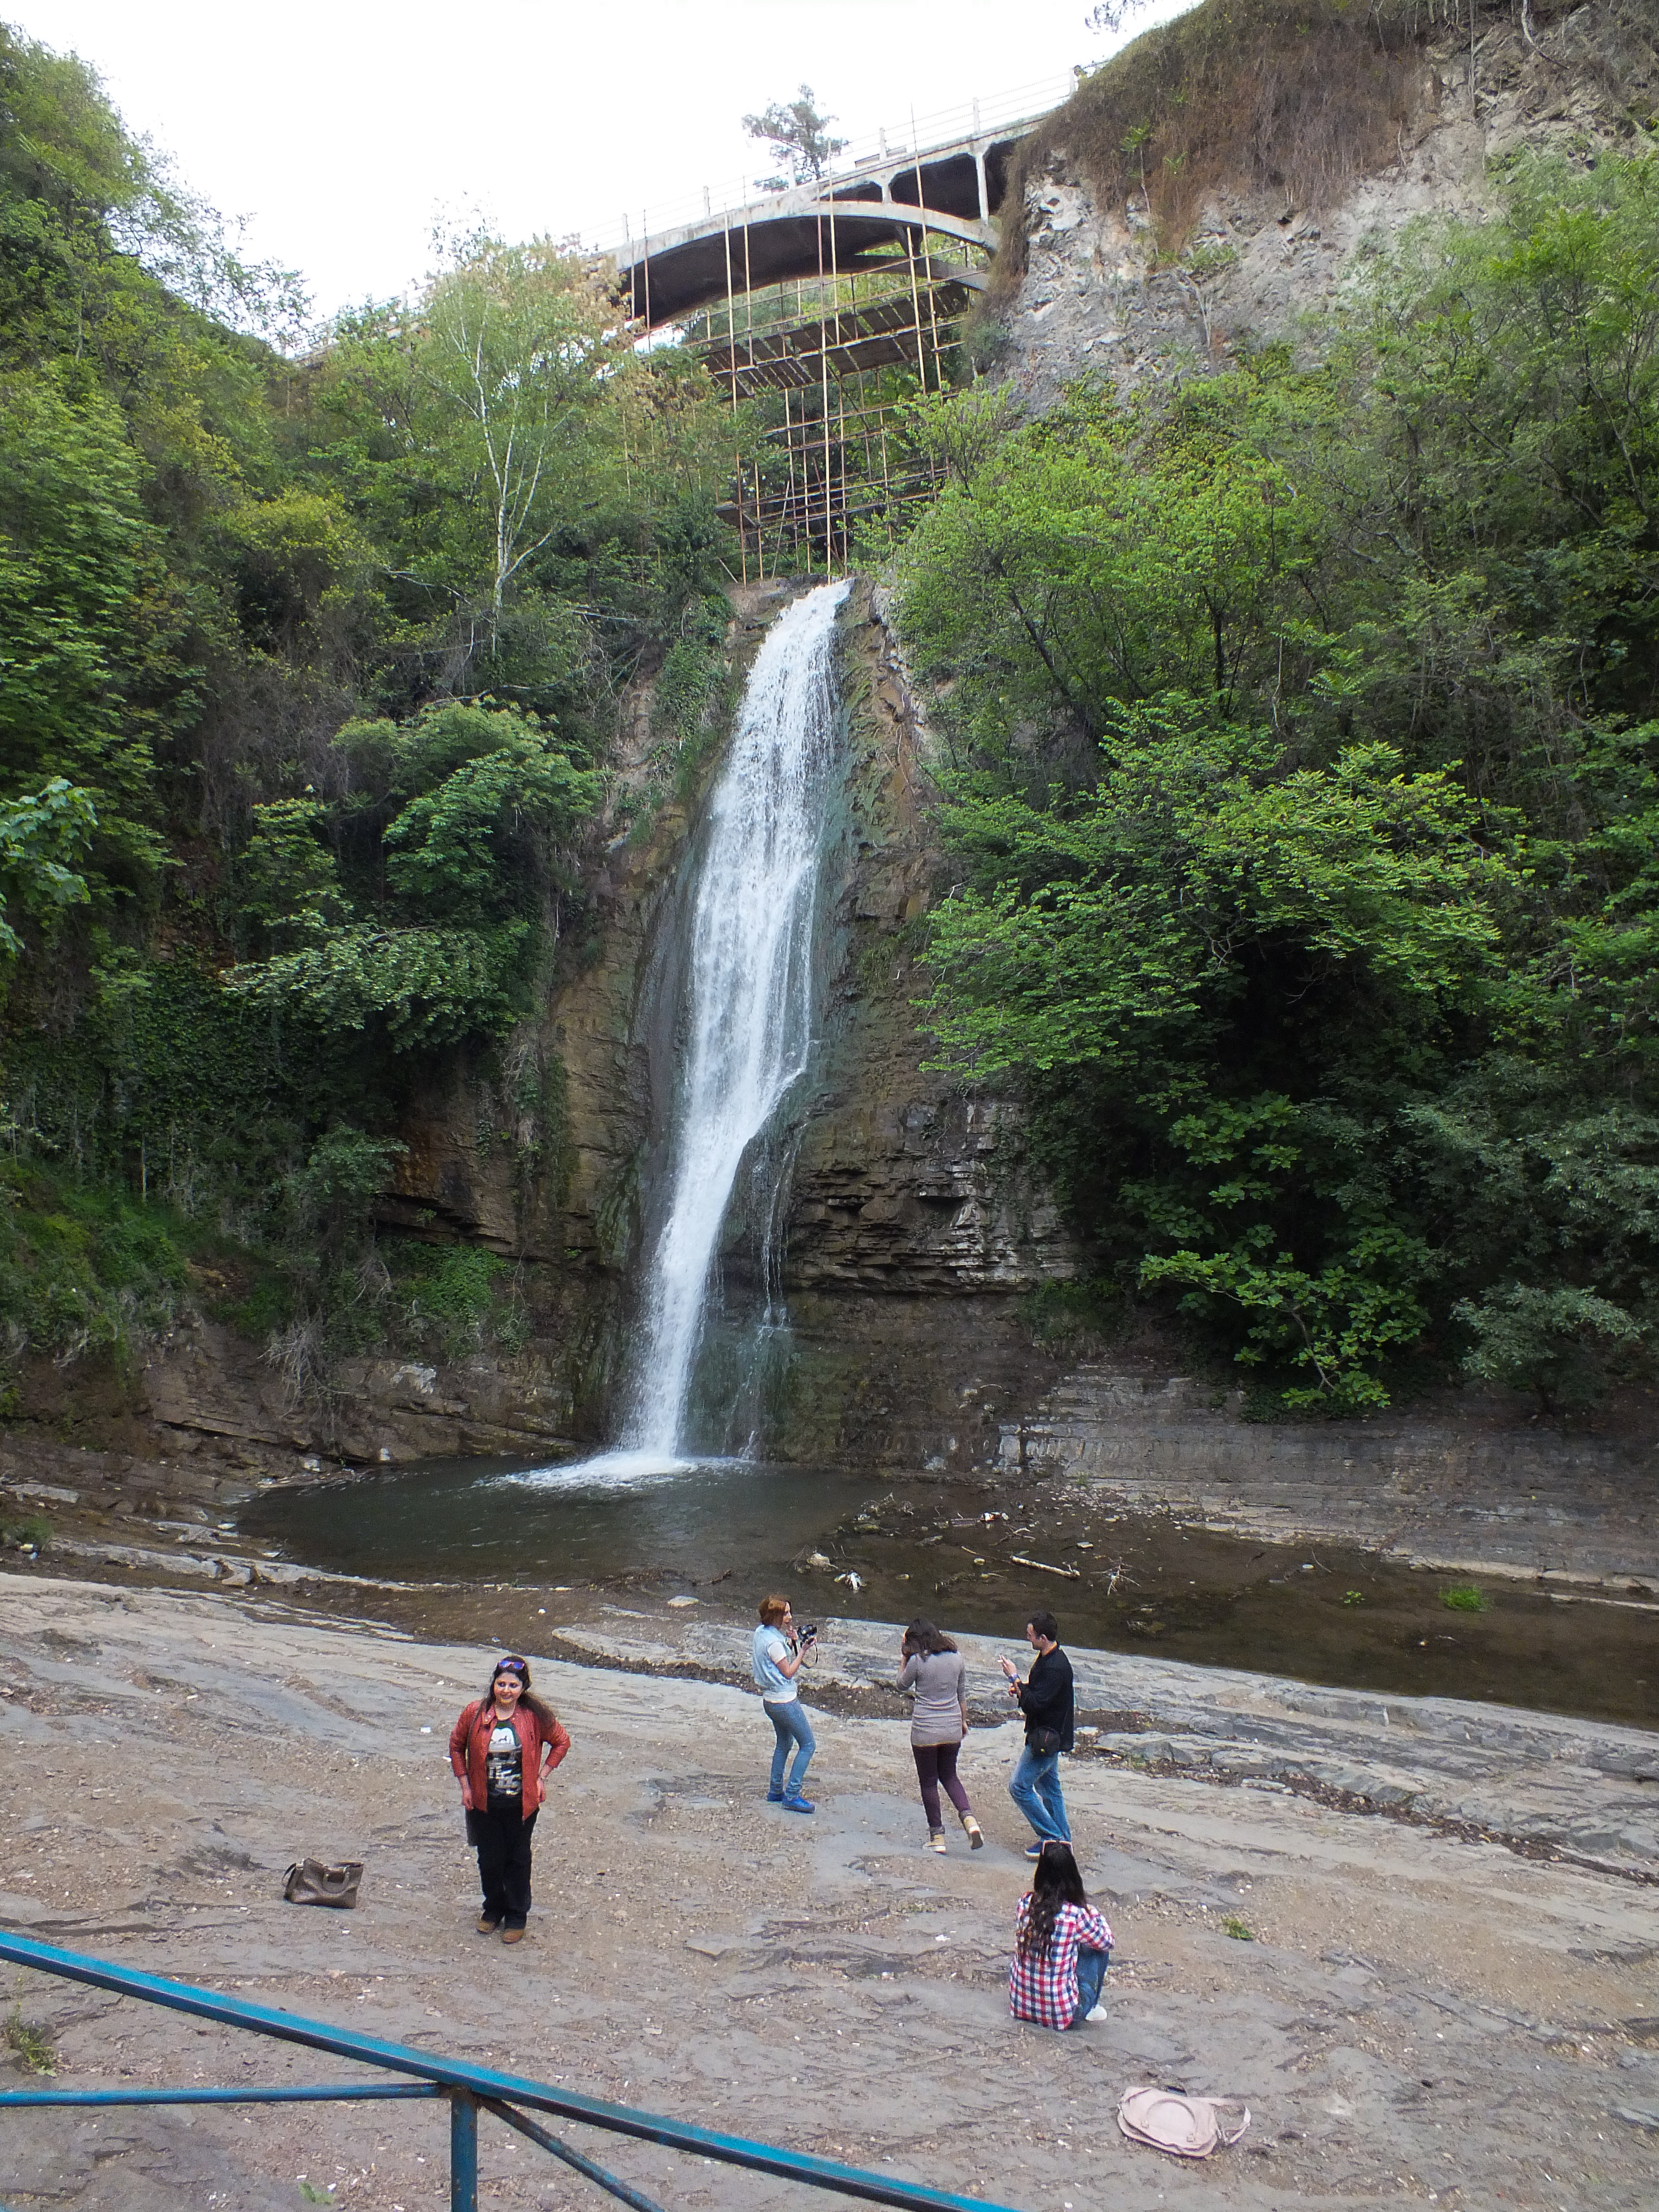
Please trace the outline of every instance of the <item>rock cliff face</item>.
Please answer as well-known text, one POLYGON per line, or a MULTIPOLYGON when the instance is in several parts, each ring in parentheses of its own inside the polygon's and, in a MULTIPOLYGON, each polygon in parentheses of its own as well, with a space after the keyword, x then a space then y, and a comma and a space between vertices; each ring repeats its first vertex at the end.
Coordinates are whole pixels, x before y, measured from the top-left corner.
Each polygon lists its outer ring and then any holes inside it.
MULTIPOLYGON (((658 805, 647 834, 621 832, 599 853, 586 887, 589 933, 580 957, 564 963, 541 1018, 495 1068, 458 1071, 449 1088, 417 1102, 401 1132, 407 1148, 380 1213, 386 1233, 477 1243, 514 1261, 533 1325, 522 1351, 444 1364, 387 1358, 343 1362, 324 1395, 295 1396, 278 1369, 225 1327, 189 1316, 151 1346, 143 1368, 76 1437, 177 1468, 194 1452, 233 1482, 319 1455, 367 1464, 480 1452, 572 1452, 611 1436, 645 1217, 672 1101, 683 948, 700 808, 720 760, 716 743, 686 794, 658 805)), ((847 772, 827 862, 821 966, 824 1023, 819 1065, 782 1147, 783 1283, 794 1328, 787 1356, 762 1409, 759 1448, 788 1459, 966 1468, 994 1461, 1000 1418, 1055 1381, 1057 1364, 1032 1347, 1014 1310, 1020 1295, 1076 1266, 1056 1212, 1024 1166, 1019 1110, 927 1070, 913 1001, 924 994, 922 916, 944 887, 927 812, 927 738, 890 633, 867 585, 850 595, 842 628, 847 772)), ((737 679, 794 585, 737 594, 728 651, 737 679)), ((627 712, 617 774, 639 784, 653 749, 648 695, 627 712)), ((734 1291, 753 1274, 752 1225, 737 1203, 720 1263, 734 1291)))
POLYGON ((1340 1425, 1250 1423, 1238 1393, 1107 1361, 1079 1365, 1045 1399, 1000 1431, 1000 1471, 1013 1481, 1053 1476, 1095 1486, 1115 1506, 1134 1513, 1171 1511, 1198 1525, 1276 1542, 1313 1540, 1369 1547, 1427 1563, 1510 1575, 1603 1578, 1659 1576, 1659 1497, 1655 1450, 1648 1435, 1558 1435, 1521 1426, 1501 1407, 1470 1400, 1451 1414, 1387 1414, 1340 1425))
POLYGON ((1492 167, 1526 146, 1576 151, 1629 138, 1633 113, 1652 113, 1659 78, 1651 59, 1656 26, 1608 24, 1606 0, 1554 9, 1540 2, 1536 12, 1492 7, 1481 14, 1473 44, 1467 23, 1425 45, 1405 81, 1405 110, 1389 161, 1328 197, 1299 202, 1281 185, 1224 184, 1204 198, 1190 234, 1173 254, 1158 251, 1147 195, 1139 190, 1103 199, 1066 139, 1065 114, 1049 130, 1054 142, 1024 185, 1022 275, 999 320, 1006 339, 994 373, 1015 383, 1032 412, 1042 412, 1079 376, 1104 376, 1125 394, 1177 373, 1223 366, 1242 343, 1279 336, 1329 303, 1359 250, 1395 237, 1413 218, 1437 214, 1475 218, 1490 208, 1492 167))
POLYGON ((930 823, 927 734, 878 597, 860 586, 844 616, 844 677, 849 749, 846 830, 835 878, 825 1036, 816 1092, 802 1125, 788 1201, 784 1279, 795 1340, 794 1362, 771 1445, 784 1456, 947 1469, 981 1466, 994 1453, 996 1408, 1027 1399, 1057 1372, 1018 1322, 1017 1299, 1044 1281, 1074 1273, 1078 1259, 1051 1201, 1024 1160, 1019 1109, 930 1069, 915 1002, 926 994, 922 916, 950 885, 930 823))

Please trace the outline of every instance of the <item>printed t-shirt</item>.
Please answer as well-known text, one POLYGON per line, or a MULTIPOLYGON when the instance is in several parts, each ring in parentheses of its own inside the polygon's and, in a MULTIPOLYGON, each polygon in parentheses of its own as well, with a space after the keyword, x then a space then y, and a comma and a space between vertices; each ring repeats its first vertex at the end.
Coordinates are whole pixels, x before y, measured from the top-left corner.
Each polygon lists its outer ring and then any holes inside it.
POLYGON ((520 1741, 513 1724, 497 1719, 491 1731, 486 1754, 486 1774, 489 1801, 493 1803, 522 1800, 522 1753, 520 1741))
POLYGON ((798 1693, 794 1680, 782 1672, 780 1662, 791 1656, 789 1643, 778 1629, 763 1623, 755 1631, 752 1645, 751 1672, 765 1702, 775 1704, 796 1700, 798 1693))

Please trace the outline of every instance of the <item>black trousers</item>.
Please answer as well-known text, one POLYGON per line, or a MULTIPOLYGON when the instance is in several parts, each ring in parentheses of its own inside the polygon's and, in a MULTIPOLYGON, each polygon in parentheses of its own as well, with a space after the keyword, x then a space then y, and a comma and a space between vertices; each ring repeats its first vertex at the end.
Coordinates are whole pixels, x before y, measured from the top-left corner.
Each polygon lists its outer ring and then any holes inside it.
POLYGON ((517 1800, 468 1814, 469 1839, 477 1850, 483 1895, 483 1916, 514 1927, 525 1927, 531 1905, 532 1841, 538 1812, 524 1818, 517 1800))

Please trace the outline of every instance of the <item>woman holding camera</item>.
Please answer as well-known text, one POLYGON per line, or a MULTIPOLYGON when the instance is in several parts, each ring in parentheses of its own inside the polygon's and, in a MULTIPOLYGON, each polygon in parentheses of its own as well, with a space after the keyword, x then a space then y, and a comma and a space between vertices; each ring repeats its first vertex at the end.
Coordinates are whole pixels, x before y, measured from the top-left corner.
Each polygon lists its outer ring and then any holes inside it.
POLYGON ((802 1796, 801 1784, 816 1746, 809 1719, 800 1702, 795 1678, 816 1636, 811 1627, 796 1636, 788 1599, 775 1595, 764 1598, 759 1607, 760 1622, 752 1641, 751 1672, 776 1735, 767 1801, 793 1813, 811 1814, 816 1808, 802 1796), (786 1764, 793 1745, 793 1755, 786 1780, 786 1764))
POLYGON ((956 1809, 972 1850, 981 1848, 984 1838, 957 1771, 957 1754, 968 1730, 964 1662, 955 1643, 929 1621, 918 1618, 904 1631, 898 1689, 915 1693, 910 1741, 923 1804, 929 1823, 928 1849, 943 1853, 946 1847, 940 1802, 941 1786, 956 1809))

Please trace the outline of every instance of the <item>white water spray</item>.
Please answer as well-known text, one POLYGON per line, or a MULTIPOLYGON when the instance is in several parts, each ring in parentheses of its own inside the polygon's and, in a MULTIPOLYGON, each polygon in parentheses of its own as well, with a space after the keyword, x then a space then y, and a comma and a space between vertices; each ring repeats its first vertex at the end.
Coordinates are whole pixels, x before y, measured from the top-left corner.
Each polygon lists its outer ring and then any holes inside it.
POLYGON ((684 1025, 685 1054, 671 1131, 665 1215, 649 1262, 645 1304, 623 1439, 618 1449, 576 1465, 538 1471, 541 1485, 650 1481, 685 1465, 682 1436, 720 1231, 740 1166, 806 1068, 812 1030, 811 962, 826 787, 835 757, 834 618, 849 587, 845 581, 820 587, 794 602, 770 628, 750 673, 735 738, 711 801, 707 839, 692 916, 684 1025))

